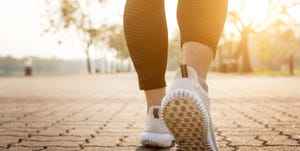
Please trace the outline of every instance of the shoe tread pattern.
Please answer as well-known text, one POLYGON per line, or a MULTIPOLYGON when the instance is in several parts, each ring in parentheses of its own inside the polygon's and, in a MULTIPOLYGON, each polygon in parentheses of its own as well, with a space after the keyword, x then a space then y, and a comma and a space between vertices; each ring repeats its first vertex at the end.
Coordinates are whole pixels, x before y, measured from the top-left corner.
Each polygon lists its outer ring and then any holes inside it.
POLYGON ((207 126, 208 128, 207 122, 202 114, 205 111, 201 111, 198 104, 194 101, 189 100, 185 98, 196 99, 191 96, 185 97, 189 94, 184 94, 186 92, 181 92, 182 94, 177 94, 177 97, 171 97, 163 109, 163 118, 167 126, 174 136, 178 147, 176 150, 192 151, 205 150, 210 150, 206 142, 207 132, 207 126))

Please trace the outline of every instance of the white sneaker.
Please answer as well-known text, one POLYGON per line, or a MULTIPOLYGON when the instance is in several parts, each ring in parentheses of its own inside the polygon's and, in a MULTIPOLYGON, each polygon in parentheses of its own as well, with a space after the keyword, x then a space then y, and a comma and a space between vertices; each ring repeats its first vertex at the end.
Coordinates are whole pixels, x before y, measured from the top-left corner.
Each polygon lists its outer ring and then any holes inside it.
POLYGON ((202 150, 217 151, 218 149, 215 139, 214 132, 210 115, 210 101, 207 92, 201 87, 199 83, 197 74, 193 68, 182 65, 181 70, 179 69, 176 74, 172 85, 168 94, 164 98, 162 104, 162 116, 168 128, 174 136, 176 144, 176 149, 181 150, 187 151, 196 150, 202 150))
POLYGON ((161 111, 160 113, 161 106, 151 106, 148 111, 148 113, 146 116, 146 125, 144 131, 140 137, 140 143, 146 146, 161 147, 169 147, 171 146, 174 139, 174 138, 170 133, 168 129, 164 123, 161 118, 161 111))

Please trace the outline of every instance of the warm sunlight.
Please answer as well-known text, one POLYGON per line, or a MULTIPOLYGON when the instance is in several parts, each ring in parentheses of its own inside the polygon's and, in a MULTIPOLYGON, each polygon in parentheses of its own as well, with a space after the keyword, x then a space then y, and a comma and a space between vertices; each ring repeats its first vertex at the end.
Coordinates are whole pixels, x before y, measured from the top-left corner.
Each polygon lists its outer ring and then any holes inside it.
MULTIPOLYGON (((0 25, 0 39, 5 42, 1 43, 0 48, 0 55, 11 55, 20 58, 31 55, 46 58, 56 57, 58 58, 69 59, 84 58, 84 54, 81 49, 77 41, 73 40, 73 42, 65 42, 59 45, 57 42, 57 35, 53 35, 41 36, 42 32, 41 25, 42 20, 41 17, 41 12, 45 9, 40 6, 37 0, 29 0, 25 2, 21 0, 11 0, 9 1, 0 1, 0 18, 3 19, 0 25), (22 24, 22 26, 18 25, 22 24)), ((251 20, 254 26, 260 25, 267 26, 270 22, 266 20, 268 13, 268 4, 269 0, 229 0, 228 10, 236 11, 240 16, 243 23, 247 25, 251 20), (244 1, 244 8, 240 7, 244 1)), ((111 24, 115 23, 118 24, 122 24, 122 16, 125 3, 126 0, 120 0, 116 1, 110 0, 99 10, 95 11, 91 18, 100 20, 96 22, 111 24)), ((169 36, 171 39, 174 31, 178 30, 176 15, 177 4, 177 0, 165 0, 166 15, 168 24, 169 36)), ((300 11, 299 7, 289 9, 290 14, 292 19, 298 22, 300 21, 298 15, 300 11)), ((235 25, 231 24, 226 24, 224 30, 227 33, 239 35, 235 25)), ((280 1, 280 3, 288 3, 294 1, 280 1)), ((93 6, 91 10, 92 12, 97 7, 93 6)), ((274 18, 278 18, 278 16, 270 16, 274 18)), ((300 35, 297 32, 296 35, 300 35)))
POLYGON ((194 151, 257 151, 269 150, 280 151, 300 151, 300 0, 0 0, 0 150, 21 151, 48 151, 92 150, 97 151, 171 151, 175 150, 194 151))
POLYGON ((248 0, 244 2, 246 3, 245 4, 243 10, 241 11, 241 15, 242 19, 245 24, 249 24, 251 20, 253 23, 254 24, 258 24, 264 21, 266 18, 268 14, 268 1, 264 0, 248 0))

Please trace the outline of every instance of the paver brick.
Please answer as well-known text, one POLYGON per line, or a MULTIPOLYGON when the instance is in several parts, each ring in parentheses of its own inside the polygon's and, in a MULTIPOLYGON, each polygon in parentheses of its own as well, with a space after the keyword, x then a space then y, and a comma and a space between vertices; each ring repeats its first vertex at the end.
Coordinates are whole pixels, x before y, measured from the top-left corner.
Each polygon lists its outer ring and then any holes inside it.
POLYGON ((255 136, 243 136, 242 134, 239 136, 228 136, 226 137, 228 141, 229 140, 231 142, 230 145, 233 146, 247 145, 251 145, 258 146, 263 145, 263 141, 262 141, 255 139, 255 136))
MULTIPOLYGON (((159 149, 142 147, 138 139, 145 126, 146 103, 143 92, 138 91, 136 74, 131 73, 126 74, 82 76, 61 76, 21 78, 0 77, 0 150, 17 150, 21 151, 42 150, 52 151, 85 150, 90 151, 94 150, 109 151, 145 151, 158 150, 165 151, 174 150, 174 148, 159 149), (34 87, 27 87, 34 84, 34 87)), ((208 79, 212 101, 212 118, 216 132, 216 138, 220 151, 281 150, 292 151, 300 150, 300 96, 299 89, 300 77, 293 77, 245 76, 233 75, 211 74, 208 79)), ((175 72, 167 72, 167 83, 169 86, 175 72)))
POLYGON ((56 141, 58 140, 52 141, 29 141, 25 140, 27 141, 22 141, 22 142, 12 146, 18 146, 35 147, 45 147, 43 146, 48 147, 48 146, 52 147, 78 147, 78 144, 83 143, 85 142, 83 141, 80 142, 76 141, 60 141, 62 140, 56 141))
POLYGON ((299 149, 300 151, 299 146, 256 146, 250 147, 252 146, 248 147, 250 146, 245 147, 243 146, 241 147, 240 148, 239 146, 238 151, 255 151, 253 150, 258 151, 299 151, 299 149))
POLYGON ((266 145, 300 145, 297 142, 297 141, 290 139, 286 136, 278 135, 263 135, 258 137, 262 140, 265 140, 267 142, 266 145))
POLYGON ((16 146, 12 146, 14 147, 9 147, 11 148, 5 150, 9 151, 33 151, 42 150, 45 148, 43 147, 28 147, 16 146))
POLYGON ((17 143, 19 141, 19 137, 9 136, 0 136, 0 147, 4 148, 9 144, 17 143))
POLYGON ((33 136, 29 138, 27 138, 27 140, 32 141, 64 141, 77 142, 81 142, 85 140, 85 137, 81 137, 67 136, 33 136))
POLYGON ((83 146, 86 147, 86 146, 89 147, 98 147, 109 146, 107 147, 111 146, 115 146, 120 143, 121 143, 121 137, 119 136, 97 136, 94 138, 89 140, 89 143, 84 144, 83 146))

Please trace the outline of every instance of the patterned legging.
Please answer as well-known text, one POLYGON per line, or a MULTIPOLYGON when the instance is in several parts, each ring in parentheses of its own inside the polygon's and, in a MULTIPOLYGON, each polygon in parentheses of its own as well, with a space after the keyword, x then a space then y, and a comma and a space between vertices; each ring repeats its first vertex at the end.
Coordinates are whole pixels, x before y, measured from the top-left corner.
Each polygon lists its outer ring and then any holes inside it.
MULTIPOLYGON (((125 35, 130 54, 139 78, 139 85, 141 90, 147 90, 165 87, 166 86, 165 79, 165 73, 167 60, 168 38, 167 28, 165 15, 164 0, 127 0, 124 15, 124 27, 125 35)), ((178 0, 177 17, 180 30, 181 40, 181 45, 188 41, 192 41, 199 42, 208 46, 215 52, 225 21, 227 10, 227 0, 178 0)))

